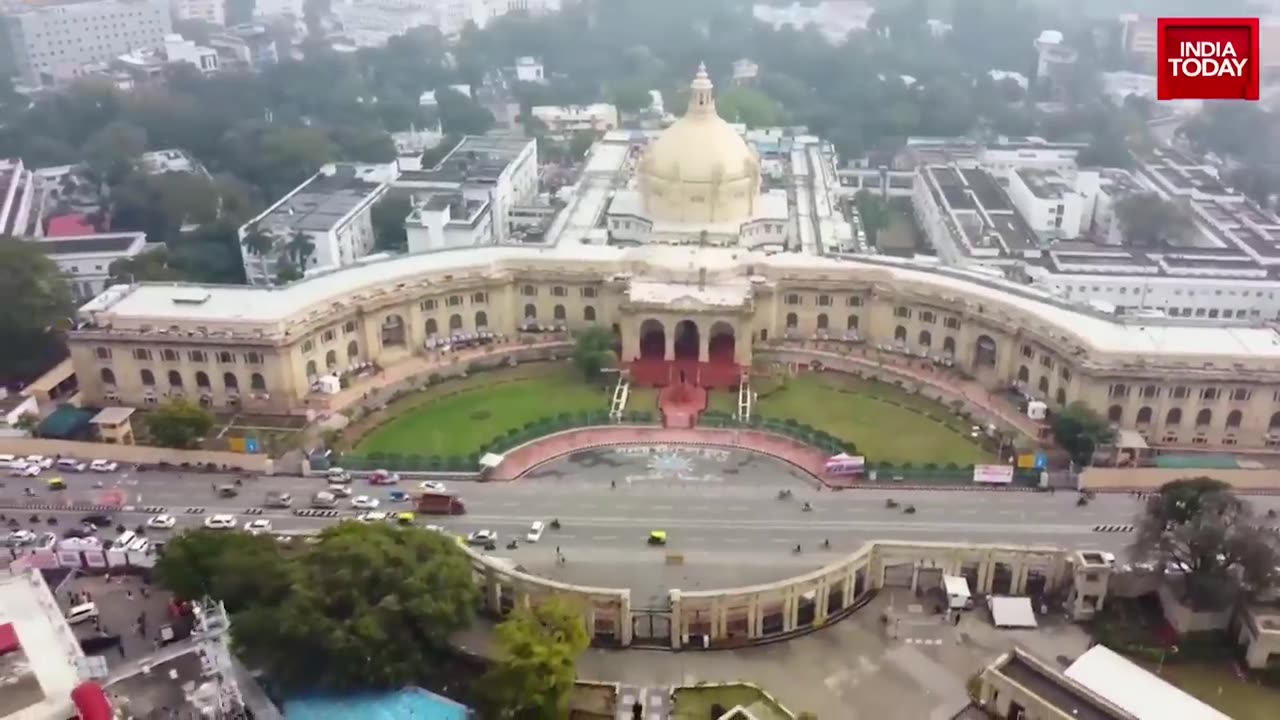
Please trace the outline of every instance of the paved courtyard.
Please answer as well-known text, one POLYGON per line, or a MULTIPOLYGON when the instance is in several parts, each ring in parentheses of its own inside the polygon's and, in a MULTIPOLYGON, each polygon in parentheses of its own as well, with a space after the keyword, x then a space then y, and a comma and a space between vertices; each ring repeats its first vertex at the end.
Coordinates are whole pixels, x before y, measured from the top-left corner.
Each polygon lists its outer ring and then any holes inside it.
MULTIPOLYGON (((624 694, 635 698, 643 687, 645 698, 663 695, 662 688, 706 682, 753 681, 794 712, 813 712, 819 717, 858 720, 893 718, 949 720, 968 703, 965 682, 987 663, 1017 644, 1052 662, 1077 656, 1089 647, 1085 632, 1056 615, 1042 620, 1042 630, 998 630, 991 626, 984 609, 966 613, 955 627, 942 616, 925 614, 909 591, 884 592, 852 616, 834 626, 791 641, 739 650, 676 653, 590 649, 578 663, 582 679, 624 683, 624 694), (887 612, 898 622, 881 623, 880 617, 887 612)), ((649 701, 648 708, 661 718, 665 703, 649 701)))

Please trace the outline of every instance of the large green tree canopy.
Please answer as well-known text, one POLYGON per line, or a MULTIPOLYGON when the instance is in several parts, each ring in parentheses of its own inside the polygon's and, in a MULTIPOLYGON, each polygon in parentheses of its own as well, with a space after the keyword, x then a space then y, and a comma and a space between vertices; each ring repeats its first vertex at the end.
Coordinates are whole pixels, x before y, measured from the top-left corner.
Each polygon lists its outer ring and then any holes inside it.
POLYGON ((31 380, 53 362, 65 355, 66 351, 60 336, 68 327, 74 308, 70 291, 60 271, 53 261, 41 252, 39 243, 0 237, 0 385, 31 380))
POLYGON ((184 597, 208 595, 224 601, 233 613, 233 636, 245 659, 289 689, 357 689, 398 687, 420 681, 446 660, 448 636, 469 625, 479 598, 469 560, 450 537, 421 528, 343 523, 325 529, 314 543, 293 543, 282 550, 273 539, 232 533, 190 532, 172 541, 155 569, 160 583, 184 597))

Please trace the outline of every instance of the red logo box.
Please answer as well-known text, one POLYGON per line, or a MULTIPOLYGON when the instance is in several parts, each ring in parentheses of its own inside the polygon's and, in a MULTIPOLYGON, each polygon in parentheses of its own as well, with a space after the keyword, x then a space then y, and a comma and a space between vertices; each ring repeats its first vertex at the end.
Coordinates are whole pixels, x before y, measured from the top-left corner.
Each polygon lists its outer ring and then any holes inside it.
POLYGON ((1158 63, 1157 74, 1157 96, 1159 100, 1195 99, 1200 100, 1259 100, 1259 18, 1158 18, 1157 23, 1158 63))

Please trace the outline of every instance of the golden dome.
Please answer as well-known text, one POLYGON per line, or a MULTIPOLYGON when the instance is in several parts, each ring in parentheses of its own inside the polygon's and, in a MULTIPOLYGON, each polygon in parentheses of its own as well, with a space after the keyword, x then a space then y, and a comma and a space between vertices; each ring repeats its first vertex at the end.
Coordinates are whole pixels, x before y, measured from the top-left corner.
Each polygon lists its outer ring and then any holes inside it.
POLYGON ((713 88, 704 66, 700 66, 691 86, 689 105, 685 115, 669 127, 648 148, 639 167, 640 182, 647 212, 653 219, 677 222, 721 222, 746 219, 752 213, 760 184, 759 158, 743 139, 715 110, 713 88))

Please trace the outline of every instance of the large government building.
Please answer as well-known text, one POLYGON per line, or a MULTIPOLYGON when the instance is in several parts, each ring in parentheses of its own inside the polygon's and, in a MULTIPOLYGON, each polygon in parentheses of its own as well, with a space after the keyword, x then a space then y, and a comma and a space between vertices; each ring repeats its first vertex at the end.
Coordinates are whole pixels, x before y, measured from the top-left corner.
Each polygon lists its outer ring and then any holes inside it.
POLYGON ((87 403, 146 406, 176 395, 255 413, 302 413, 318 378, 372 362, 387 367, 438 346, 453 336, 490 332, 512 338, 535 327, 574 330, 598 324, 618 333, 623 363, 690 365, 733 367, 733 374, 751 366, 753 351, 775 341, 831 340, 945 360, 995 390, 1014 384, 1054 406, 1082 400, 1121 427, 1138 429, 1154 443, 1268 447, 1280 439, 1280 336, 1272 327, 1212 325, 1168 318, 1125 319, 1077 306, 987 275, 886 259, 833 257, 794 242, 795 207, 784 211, 787 194, 762 184, 760 158, 715 111, 710 81, 698 72, 687 116, 638 153, 631 183, 616 190, 582 237, 562 237, 549 247, 495 245, 430 252, 357 263, 281 287, 243 287, 148 283, 112 287, 80 309, 80 326, 70 335, 73 362, 87 403), (642 222, 644 231, 621 240, 611 229, 642 222), (779 238, 782 251, 756 241, 753 232, 779 238))

